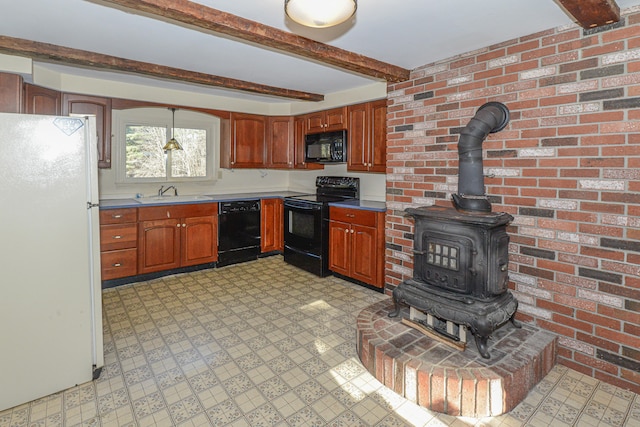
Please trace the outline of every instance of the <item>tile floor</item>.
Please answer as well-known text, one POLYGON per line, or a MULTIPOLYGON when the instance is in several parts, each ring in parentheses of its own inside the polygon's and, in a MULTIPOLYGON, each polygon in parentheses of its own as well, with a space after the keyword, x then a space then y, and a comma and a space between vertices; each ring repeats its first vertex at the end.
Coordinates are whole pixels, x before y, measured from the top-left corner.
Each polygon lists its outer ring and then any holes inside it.
POLYGON ((355 319, 361 309, 387 296, 332 277, 321 279, 285 264, 279 255, 239 265, 168 277, 104 291, 105 367, 99 379, 0 413, 0 427, 39 426, 506 426, 640 426, 640 396, 603 383, 561 366, 556 366, 514 411, 499 417, 483 419, 458 418, 430 412, 396 395, 378 382, 360 365, 355 352, 355 319))

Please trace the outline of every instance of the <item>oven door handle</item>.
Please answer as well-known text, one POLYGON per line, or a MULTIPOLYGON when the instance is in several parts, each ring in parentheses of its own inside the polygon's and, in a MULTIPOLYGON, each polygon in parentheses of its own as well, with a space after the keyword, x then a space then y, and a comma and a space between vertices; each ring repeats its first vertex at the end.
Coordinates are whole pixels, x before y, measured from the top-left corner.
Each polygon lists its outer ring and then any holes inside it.
POLYGON ((321 210, 321 206, 308 206, 295 204, 291 204, 285 203, 283 207, 295 210, 303 210, 307 211, 316 210, 321 210))

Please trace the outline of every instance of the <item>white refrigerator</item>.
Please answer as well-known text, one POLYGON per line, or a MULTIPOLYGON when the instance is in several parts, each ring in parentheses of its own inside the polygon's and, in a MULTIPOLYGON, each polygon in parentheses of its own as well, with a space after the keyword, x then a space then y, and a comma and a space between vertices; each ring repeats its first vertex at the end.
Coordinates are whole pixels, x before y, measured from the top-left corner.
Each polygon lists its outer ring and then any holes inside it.
POLYGON ((104 363, 103 352, 101 284, 100 277, 96 126, 94 117, 87 118, 13 114, 0 114, 0 411, 92 380, 98 375, 104 363))

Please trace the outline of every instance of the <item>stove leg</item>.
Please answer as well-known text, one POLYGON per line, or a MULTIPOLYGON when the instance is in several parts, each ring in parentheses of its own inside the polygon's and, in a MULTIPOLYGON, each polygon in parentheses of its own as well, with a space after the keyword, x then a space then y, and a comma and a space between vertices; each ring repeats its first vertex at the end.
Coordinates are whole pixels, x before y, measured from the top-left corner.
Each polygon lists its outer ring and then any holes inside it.
POLYGON ((523 327, 522 326, 522 324, 518 321, 515 318, 515 312, 510 319, 510 321, 514 327, 519 328, 523 327))
POLYGON ((397 317, 399 315, 401 308, 400 302, 402 298, 402 291, 397 287, 392 291, 392 296, 394 304, 394 310, 388 313, 388 317, 393 318, 397 317))
POLYGON ((490 359, 490 355, 488 351, 487 346, 488 337, 481 337, 477 335, 475 335, 475 339, 478 350, 481 356, 486 359, 490 359))

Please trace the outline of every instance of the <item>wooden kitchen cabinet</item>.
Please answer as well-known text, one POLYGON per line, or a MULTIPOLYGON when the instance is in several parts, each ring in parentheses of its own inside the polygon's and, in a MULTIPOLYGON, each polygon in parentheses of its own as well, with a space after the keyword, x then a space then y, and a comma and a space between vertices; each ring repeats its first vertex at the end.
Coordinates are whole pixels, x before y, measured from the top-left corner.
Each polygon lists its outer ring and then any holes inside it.
POLYGON ((386 116, 387 112, 386 99, 355 105, 347 106, 348 116, 348 152, 347 167, 348 171, 386 172, 386 116))
POLYGON ((283 200, 279 198, 261 199, 261 252, 264 253, 277 251, 282 252, 284 249, 284 237, 283 233, 284 219, 284 209, 283 200))
POLYGON ((138 274, 148 273, 201 264, 210 263, 217 261, 217 203, 205 203, 203 204, 190 204, 139 208, 138 239, 139 243, 138 274))
POLYGON ((61 92, 51 89, 26 83, 24 85, 24 113, 29 114, 52 115, 61 115, 62 113, 61 109, 62 105, 61 100, 62 96, 61 92))
POLYGON ((347 108, 345 107, 336 108, 307 114, 303 116, 305 119, 306 133, 315 133, 340 130, 343 130, 347 128, 347 108))
POLYGON ((267 131, 267 117, 258 115, 239 113, 231 113, 230 120, 230 137, 226 144, 221 144, 221 167, 226 168, 264 168, 267 164, 267 152, 266 147, 267 131))
POLYGON ((23 83, 23 79, 19 74, 4 73, 0 72, 0 112, 5 113, 21 113, 23 102, 23 92, 22 87, 23 83))
POLYGON ((288 169, 294 167, 294 122, 293 117, 287 116, 272 116, 268 118, 268 135, 266 147, 267 147, 267 167, 272 168, 288 169))
POLYGON ((137 208, 124 208, 122 209, 109 209, 100 211, 100 237, 101 259, 101 277, 102 281, 137 275, 137 208))
POLYGON ((324 169, 324 165, 319 163, 309 163, 305 162, 305 137, 307 133, 305 116, 296 116, 293 123, 294 125, 294 168, 299 169, 307 169, 311 170, 324 169))
POLYGON ((66 93, 62 94, 62 115, 94 115, 96 118, 96 122, 98 153, 98 168, 111 168, 111 99, 107 98, 66 93))
POLYGON ((336 207, 330 206, 329 236, 329 269, 334 272, 357 280, 366 284, 380 288, 384 288, 384 212, 336 207))

